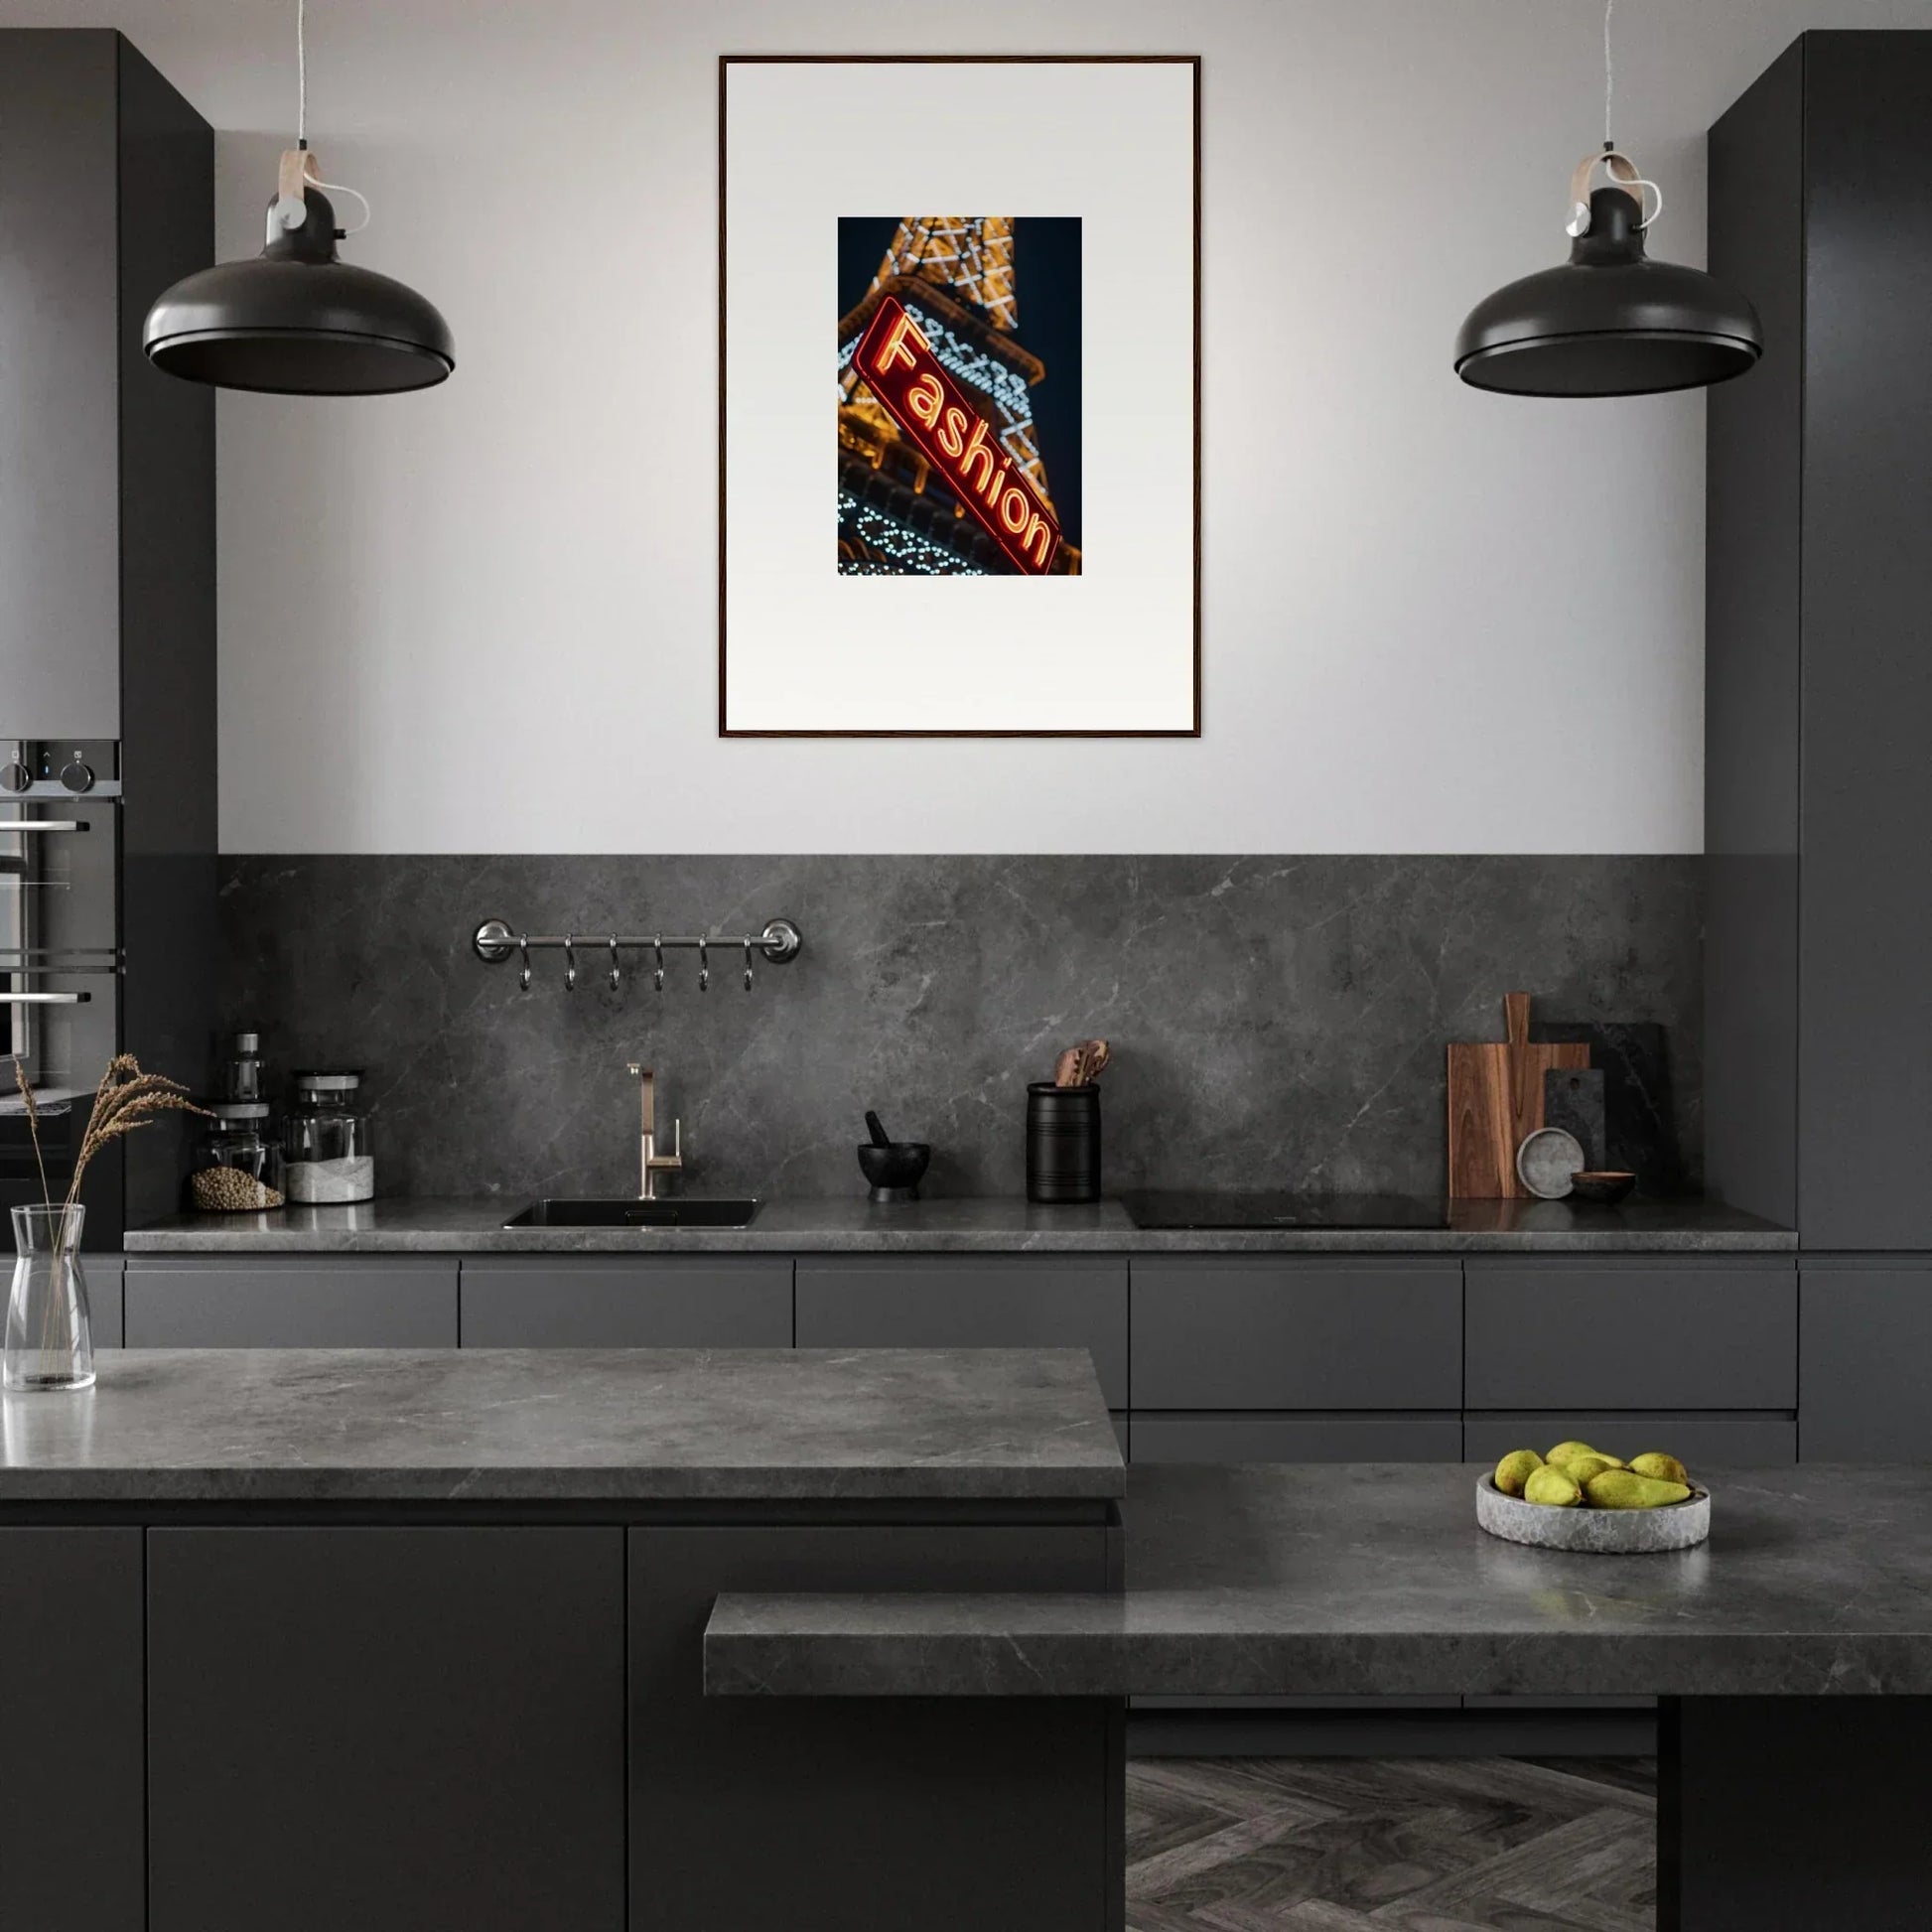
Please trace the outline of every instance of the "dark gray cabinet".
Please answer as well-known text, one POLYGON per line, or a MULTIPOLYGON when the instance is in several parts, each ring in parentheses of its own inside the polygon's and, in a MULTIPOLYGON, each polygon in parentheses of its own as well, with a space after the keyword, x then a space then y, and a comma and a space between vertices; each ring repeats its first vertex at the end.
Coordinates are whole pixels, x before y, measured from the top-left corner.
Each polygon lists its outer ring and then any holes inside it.
POLYGON ((212 799, 213 525, 213 393, 153 371, 140 350, 141 319, 164 286, 212 259, 212 132, 128 42, 112 30, 9 30, 0 33, 0 440, 13 485, 0 491, 0 737, 127 739, 159 752, 172 722, 142 708, 163 685, 207 680, 207 732, 171 746, 173 782, 212 799), (123 686, 123 636, 132 655, 149 644, 180 649, 123 686))
POLYGON ((9 1677, 0 1743, 0 1922, 34 1932, 145 1932, 142 1540, 139 1528, 0 1528, 0 1657, 9 1677))
POLYGON ((1082 1347, 1089 1350, 1110 1408, 1128 1408, 1128 1275, 1125 1260, 1107 1257, 919 1257, 800 1258, 795 1270, 796 1341, 800 1347, 1082 1347))
MULTIPOLYGON (((527 1932, 534 1927, 622 1932, 625 1905, 623 1531, 617 1528, 163 1528, 148 1531, 149 1932, 527 1932)), ((67 1786, 67 1802, 91 1789, 91 1773, 67 1786)))
POLYGON ((125 1342, 128 1347, 454 1347, 459 1341, 457 1257, 388 1256, 298 1259, 271 1256, 186 1259, 133 1257, 129 1258, 124 1283, 125 1342))
POLYGON ((460 1284, 462 1345, 474 1347, 731 1347, 785 1348, 792 1344, 792 1264, 788 1258, 763 1256, 569 1257, 498 1257, 465 1259, 460 1284))
POLYGON ((1756 1264, 1741 1258, 1670 1261, 1471 1257, 1466 1266, 1466 1406, 1471 1410, 1791 1410, 1797 1402, 1797 1277, 1790 1261, 1756 1264))
POLYGON ((13 32, 0 36, 0 175, 12 185, 0 209, 0 336, 12 346, 0 363, 0 439, 16 482, 0 497, 0 734, 119 737, 119 318, 122 294, 116 239, 120 221, 119 127, 114 105, 121 43, 112 32, 13 32))
POLYGON ((1462 1405, 1462 1284, 1459 1264, 1426 1261, 1194 1256, 1133 1261, 1133 1410, 1286 1410, 1457 1411, 1462 1405))
POLYGON ((1801 1371, 1804 1396, 1799 1440, 1805 1460, 1923 1462, 1932 1458, 1932 1261, 1914 1264, 1875 1258, 1806 1260, 1801 1279, 1801 1371))
POLYGON ((1752 295, 1765 323, 1761 367, 1710 393, 1708 424, 1706 1150, 1710 1183, 1727 1199, 1798 1228, 1807 1250, 1932 1251, 1932 1189, 1924 1184, 1924 1152, 1932 1139, 1932 896, 1921 889, 1932 822, 1932 659, 1923 640, 1932 580, 1924 511, 1932 495, 1932 367, 1920 350, 1932 295, 1932 205, 1918 188, 1932 165, 1932 32, 1807 32, 1718 122, 1710 135, 1709 265, 1752 295))
POLYGON ((962 1527, 637 1528, 629 1532, 631 1932, 704 1932, 782 1925, 784 1932, 853 1932, 854 1927, 977 1926, 1007 1932, 1109 1932, 1120 1924, 1125 1850, 1112 1838, 1103 1794, 1120 1775, 1118 1717, 1101 1700, 937 1698, 854 1700, 704 1698, 701 1632, 719 1590, 1097 1590, 1110 1587, 1106 1530, 962 1527), (940 1766, 955 1797, 935 1809, 929 1779, 940 1766))
POLYGON ((1454 1461, 1462 1459, 1463 1423, 1458 1411, 1441 1415, 1177 1414, 1169 1412, 1137 1414, 1133 1426, 1133 1459, 1138 1462, 1229 1463, 1255 1461, 1352 1462, 1359 1461, 1454 1461))

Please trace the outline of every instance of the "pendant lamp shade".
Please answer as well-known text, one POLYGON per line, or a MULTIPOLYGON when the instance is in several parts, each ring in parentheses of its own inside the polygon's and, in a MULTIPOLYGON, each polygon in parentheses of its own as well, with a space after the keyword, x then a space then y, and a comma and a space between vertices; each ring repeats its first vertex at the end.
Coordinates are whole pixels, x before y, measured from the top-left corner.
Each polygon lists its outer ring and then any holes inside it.
POLYGON ((183 378, 233 389, 309 395, 376 394, 424 388, 445 380, 455 367, 449 325, 431 303, 399 280, 339 260, 333 205, 311 180, 301 184, 302 223, 293 229, 282 226, 271 209, 270 237, 256 258, 217 264, 182 279, 158 298, 147 317, 143 347, 155 366, 183 378))
POLYGON ((1639 202, 1621 187, 1607 186, 1590 193, 1587 230, 1575 237, 1569 262, 1508 284, 1477 305, 1462 325, 1455 346, 1455 370, 1466 384, 1497 392, 1558 397, 1624 396, 1706 386, 1742 374, 1753 366, 1763 350, 1759 320, 1748 298, 1705 272, 1647 257, 1639 202))

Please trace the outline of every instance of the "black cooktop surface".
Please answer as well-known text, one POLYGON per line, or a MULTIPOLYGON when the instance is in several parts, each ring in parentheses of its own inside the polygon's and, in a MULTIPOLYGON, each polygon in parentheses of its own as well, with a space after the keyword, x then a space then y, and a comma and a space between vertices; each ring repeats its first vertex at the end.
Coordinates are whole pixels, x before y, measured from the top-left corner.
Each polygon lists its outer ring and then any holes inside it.
POLYGON ((1449 1224, 1445 1202, 1439 1198, 1401 1195, 1306 1195, 1289 1192, 1142 1191, 1122 1195, 1122 1205, 1138 1227, 1149 1230, 1310 1228, 1389 1230, 1446 1228, 1449 1224))

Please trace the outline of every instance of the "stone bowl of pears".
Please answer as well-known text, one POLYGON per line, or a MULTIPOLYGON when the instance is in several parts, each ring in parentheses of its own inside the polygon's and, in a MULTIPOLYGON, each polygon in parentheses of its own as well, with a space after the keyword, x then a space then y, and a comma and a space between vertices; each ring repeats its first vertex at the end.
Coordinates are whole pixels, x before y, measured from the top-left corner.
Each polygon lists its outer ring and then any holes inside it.
POLYGON ((1477 1522, 1483 1530, 1507 1540, 1549 1549, 1599 1554, 1641 1554, 1683 1550, 1705 1542, 1710 1532, 1710 1496, 1675 1455, 1653 1449, 1625 1461, 1580 1441, 1566 1441, 1543 1455, 1529 1449, 1510 1451, 1477 1483, 1477 1522))

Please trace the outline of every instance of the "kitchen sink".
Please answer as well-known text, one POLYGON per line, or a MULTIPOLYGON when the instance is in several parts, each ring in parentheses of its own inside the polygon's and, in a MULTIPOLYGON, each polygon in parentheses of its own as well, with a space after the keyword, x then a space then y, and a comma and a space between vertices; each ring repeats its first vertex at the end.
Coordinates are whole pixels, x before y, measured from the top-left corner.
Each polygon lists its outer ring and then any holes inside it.
POLYGON ((741 1228, 750 1224, 761 1204, 755 1198, 738 1199, 662 1198, 547 1198, 536 1201, 502 1225, 507 1228, 550 1227, 668 1227, 741 1228))

